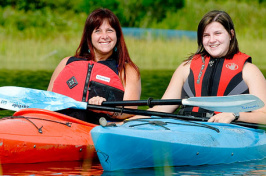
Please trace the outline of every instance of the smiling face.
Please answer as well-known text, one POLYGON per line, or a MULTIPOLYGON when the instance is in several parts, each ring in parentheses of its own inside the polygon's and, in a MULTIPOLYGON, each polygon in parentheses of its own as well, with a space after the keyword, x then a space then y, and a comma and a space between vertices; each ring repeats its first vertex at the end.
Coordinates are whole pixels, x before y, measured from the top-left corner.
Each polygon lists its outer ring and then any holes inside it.
MULTIPOLYGON (((230 35, 223 26, 218 22, 213 22, 209 24, 208 24, 205 29, 203 35, 203 45, 205 49, 212 57, 216 58, 220 58, 226 55, 229 49, 231 37, 230 35)), ((232 36, 233 34, 233 30, 231 30, 232 36)))
POLYGON ((99 28, 95 28, 92 33, 91 38, 91 39, 95 54, 95 60, 97 61, 101 60, 105 60, 109 58, 112 55, 113 51, 114 48, 117 42, 117 37, 115 29, 111 27, 107 19, 105 19, 99 28))

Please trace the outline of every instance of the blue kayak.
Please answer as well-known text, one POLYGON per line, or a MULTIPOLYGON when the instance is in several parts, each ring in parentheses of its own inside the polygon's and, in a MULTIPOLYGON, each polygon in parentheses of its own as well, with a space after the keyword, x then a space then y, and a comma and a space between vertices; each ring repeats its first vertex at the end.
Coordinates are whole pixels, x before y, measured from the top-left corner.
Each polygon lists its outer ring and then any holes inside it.
POLYGON ((185 121, 176 119, 164 118, 147 118, 128 121, 120 126, 98 126, 92 129, 91 133, 98 157, 104 170, 109 171, 138 168, 172 166, 196 165, 215 164, 241 162, 266 158, 266 135, 264 130, 250 128, 232 124, 185 121))

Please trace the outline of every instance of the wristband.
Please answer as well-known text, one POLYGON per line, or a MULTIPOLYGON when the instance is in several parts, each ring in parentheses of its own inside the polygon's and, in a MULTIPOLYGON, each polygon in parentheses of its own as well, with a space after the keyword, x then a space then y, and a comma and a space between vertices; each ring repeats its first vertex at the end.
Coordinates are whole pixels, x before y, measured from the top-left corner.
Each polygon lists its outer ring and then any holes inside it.
POLYGON ((234 117, 235 117, 233 121, 234 122, 238 120, 240 116, 239 113, 233 113, 234 117))

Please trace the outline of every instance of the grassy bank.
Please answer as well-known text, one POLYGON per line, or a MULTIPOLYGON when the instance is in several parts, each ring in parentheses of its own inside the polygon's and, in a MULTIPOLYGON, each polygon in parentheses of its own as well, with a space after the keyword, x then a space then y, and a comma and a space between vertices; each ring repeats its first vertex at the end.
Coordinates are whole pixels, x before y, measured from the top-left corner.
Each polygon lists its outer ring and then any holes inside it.
MULTIPOLYGON (((49 38, 41 40, 30 39, 20 40, 11 36, 7 37, 0 36, 0 41, 1 39, 0 48, 1 52, 0 59, 1 60, 0 69, 7 69, 42 70, 53 70, 62 58, 73 55, 79 42, 79 36, 78 36, 72 40, 62 37, 58 37, 54 39, 49 38)), ((126 40, 131 57, 141 69, 174 69, 192 52, 196 51, 196 41, 184 38, 183 39, 165 40, 156 39, 148 40, 143 39, 141 40, 127 37, 126 40)), ((241 50, 246 53, 252 56, 253 62, 261 68, 266 70, 266 62, 265 55, 266 41, 257 39, 251 40, 246 40, 240 37, 239 40, 241 50)))

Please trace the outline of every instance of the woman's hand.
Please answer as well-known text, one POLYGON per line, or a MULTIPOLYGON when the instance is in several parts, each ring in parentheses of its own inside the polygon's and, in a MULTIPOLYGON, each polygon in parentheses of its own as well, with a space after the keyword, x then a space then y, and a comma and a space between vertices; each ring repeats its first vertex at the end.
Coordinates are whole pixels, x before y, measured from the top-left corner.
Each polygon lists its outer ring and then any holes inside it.
POLYGON ((217 114, 211 117, 208 121, 209 122, 213 122, 226 123, 230 123, 235 119, 235 115, 234 117, 233 113, 221 113, 217 114))
POLYGON ((102 97, 96 96, 97 97, 93 97, 89 99, 88 103, 90 104, 97 105, 101 105, 103 101, 106 101, 106 99, 102 97))
MULTIPOLYGON (((106 101, 106 99, 102 97, 96 96, 91 98, 90 98, 88 102, 89 104, 96 105, 101 105, 103 101, 106 101)), ((111 115, 114 113, 112 112, 99 110, 95 110, 91 109, 91 111, 98 113, 103 113, 111 115)))

